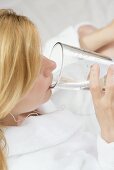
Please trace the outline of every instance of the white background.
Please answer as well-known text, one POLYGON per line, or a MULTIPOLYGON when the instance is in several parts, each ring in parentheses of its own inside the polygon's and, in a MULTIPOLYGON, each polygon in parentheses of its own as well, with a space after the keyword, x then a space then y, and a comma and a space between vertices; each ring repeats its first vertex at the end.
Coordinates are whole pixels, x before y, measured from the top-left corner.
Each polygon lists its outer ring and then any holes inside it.
POLYGON ((15 9, 20 13, 29 16, 37 25, 39 29, 43 43, 60 32, 68 26, 70 25, 74 25, 78 23, 87 21, 91 22, 97 26, 99 27, 104 25, 109 22, 114 18, 114 1, 112 0, 0 0, 0 8, 11 8, 15 9))

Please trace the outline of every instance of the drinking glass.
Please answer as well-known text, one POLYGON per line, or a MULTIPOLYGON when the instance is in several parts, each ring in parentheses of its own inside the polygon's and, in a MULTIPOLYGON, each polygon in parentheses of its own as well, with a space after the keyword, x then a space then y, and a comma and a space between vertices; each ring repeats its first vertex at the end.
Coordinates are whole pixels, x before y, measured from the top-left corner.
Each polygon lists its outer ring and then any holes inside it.
POLYGON ((87 51, 89 50, 82 49, 72 46, 59 42, 57 42, 53 47, 50 54, 50 59, 56 62, 57 67, 56 68, 53 72, 53 79, 52 83, 50 87, 53 88, 57 87, 57 88, 69 90, 81 90, 81 89, 85 90, 89 89, 89 73, 91 65, 98 63, 100 66, 101 70, 100 74, 101 80, 105 77, 109 65, 114 64, 113 59, 99 54, 95 52, 87 51))

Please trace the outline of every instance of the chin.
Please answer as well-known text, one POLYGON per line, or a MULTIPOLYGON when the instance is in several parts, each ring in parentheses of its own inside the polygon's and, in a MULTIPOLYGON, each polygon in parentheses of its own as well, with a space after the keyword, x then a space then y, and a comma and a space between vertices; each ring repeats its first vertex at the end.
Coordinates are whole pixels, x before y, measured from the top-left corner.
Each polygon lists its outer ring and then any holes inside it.
POLYGON ((52 94, 52 90, 50 89, 49 89, 46 94, 44 98, 44 103, 46 103, 50 98, 52 94))

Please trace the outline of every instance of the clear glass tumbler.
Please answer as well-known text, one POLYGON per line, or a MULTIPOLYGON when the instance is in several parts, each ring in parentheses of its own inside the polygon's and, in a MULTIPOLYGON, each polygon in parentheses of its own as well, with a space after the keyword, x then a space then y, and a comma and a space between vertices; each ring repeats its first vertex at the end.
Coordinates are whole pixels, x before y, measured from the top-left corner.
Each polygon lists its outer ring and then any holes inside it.
POLYGON ((55 70, 53 72, 53 79, 51 87, 52 88, 56 87, 62 89, 70 90, 74 90, 89 89, 89 82, 88 77, 91 65, 97 63, 100 65, 101 71, 100 76, 101 78, 105 76, 108 66, 114 63, 112 59, 108 57, 100 55, 100 54, 82 49, 59 42, 57 42, 53 47, 51 51, 50 58, 51 60, 55 61, 57 66, 55 70))

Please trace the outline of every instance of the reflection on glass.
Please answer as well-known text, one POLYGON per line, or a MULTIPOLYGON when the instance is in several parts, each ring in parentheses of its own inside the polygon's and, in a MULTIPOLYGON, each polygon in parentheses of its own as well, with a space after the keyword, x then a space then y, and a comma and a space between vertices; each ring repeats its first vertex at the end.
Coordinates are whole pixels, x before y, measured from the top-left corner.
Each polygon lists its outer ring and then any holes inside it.
POLYGON ((100 55, 98 53, 92 52, 86 50, 71 46, 58 42, 53 46, 53 47, 51 51, 50 58, 51 60, 55 61, 57 66, 53 73, 53 81, 51 86, 52 88, 57 87, 63 89, 70 90, 74 90, 89 89, 89 82, 88 77, 91 65, 92 65, 96 63, 100 64, 101 70, 100 76, 103 77, 106 73, 108 66, 114 63, 111 58, 100 55))

